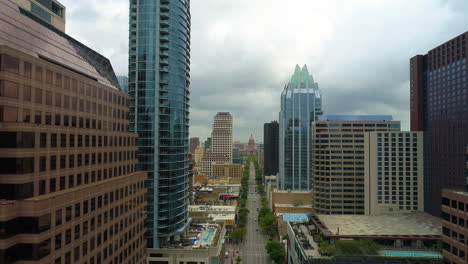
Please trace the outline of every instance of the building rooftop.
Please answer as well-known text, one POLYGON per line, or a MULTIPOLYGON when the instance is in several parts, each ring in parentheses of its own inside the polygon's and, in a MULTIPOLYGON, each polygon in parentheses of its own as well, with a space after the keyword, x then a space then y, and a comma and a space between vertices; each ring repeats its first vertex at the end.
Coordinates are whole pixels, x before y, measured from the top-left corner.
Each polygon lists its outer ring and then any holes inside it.
POLYGON ((393 117, 390 115, 320 115, 322 116, 318 116, 318 121, 393 121, 393 117))
POLYGON ((210 247, 215 247, 218 245, 219 237, 223 229, 223 225, 219 223, 197 223, 191 225, 187 234, 178 241, 173 241, 166 247, 169 249, 200 249, 210 247))
POLYGON ((196 211, 200 212, 207 211, 213 212, 216 211, 221 212, 236 211, 236 206, 215 205, 190 205, 189 207, 189 211, 196 211))
POLYGON ((441 236, 442 226, 441 219, 422 212, 412 212, 410 213, 405 213, 378 215, 315 215, 311 217, 315 223, 322 231, 325 236, 330 237, 347 237, 352 238, 375 237, 405 237, 403 238, 417 237, 422 238, 427 237, 428 239, 441 236))

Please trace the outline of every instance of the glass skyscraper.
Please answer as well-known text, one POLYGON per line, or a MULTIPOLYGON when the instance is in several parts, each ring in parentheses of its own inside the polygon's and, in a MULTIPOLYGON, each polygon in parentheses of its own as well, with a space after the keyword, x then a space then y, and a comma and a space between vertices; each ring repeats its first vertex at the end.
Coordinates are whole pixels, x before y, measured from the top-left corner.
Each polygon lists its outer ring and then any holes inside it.
POLYGON ((140 169, 148 172, 148 180, 146 184, 148 189, 147 200, 148 204, 147 217, 147 244, 149 248, 158 248, 185 231, 188 224, 188 185, 189 163, 188 157, 189 109, 190 33, 190 0, 171 1, 167 0, 130 0, 129 39, 129 94, 131 98, 130 112, 131 130, 139 133, 139 153, 140 169))
POLYGON ((279 114, 280 143, 279 147, 280 156, 278 188, 281 190, 306 191, 311 191, 311 167, 312 162, 311 158, 312 140, 312 122, 317 119, 317 116, 322 114, 322 99, 318 85, 308 71, 305 64, 302 69, 296 64, 295 71, 290 81, 285 87, 281 95, 281 111, 279 114))

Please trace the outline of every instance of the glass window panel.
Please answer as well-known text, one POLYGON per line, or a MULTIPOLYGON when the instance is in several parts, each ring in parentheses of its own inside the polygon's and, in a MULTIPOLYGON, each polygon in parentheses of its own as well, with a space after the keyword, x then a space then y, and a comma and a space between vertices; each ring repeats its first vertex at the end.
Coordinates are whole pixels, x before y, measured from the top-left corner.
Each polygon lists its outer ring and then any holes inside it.
POLYGON ((43 68, 39 66, 36 66, 36 68, 35 77, 37 81, 42 81, 43 79, 43 68))
POLYGON ((18 99, 18 87, 19 87, 18 83, 2 80, 0 80, 0 96, 5 97, 11 98, 18 99))
POLYGON ((23 122, 25 123, 29 123, 31 120, 31 110, 27 109, 23 109, 23 122))
POLYGON ((42 104, 42 89, 36 88, 35 91, 35 103, 40 104, 42 104))
POLYGON ((6 54, 2 54, 1 57, 0 61, 1 63, 0 68, 2 71, 6 71, 14 73, 19 74, 19 59, 12 56, 6 54))
POLYGON ((14 107, 4 106, 0 106, 0 121, 3 122, 17 122, 18 120, 18 108, 14 107))
POLYGON ((53 72, 49 70, 46 70, 46 83, 51 84, 52 84, 53 80, 53 72))
POLYGON ((23 73, 25 77, 32 78, 32 64, 28 62, 24 62, 23 67, 23 71, 24 69, 23 73))
POLYGON ((26 86, 23 87, 23 100, 26 101, 31 101, 31 88, 32 87, 24 85, 26 86))
POLYGON ((53 93, 49 91, 46 91, 46 105, 52 106, 52 103, 53 93))

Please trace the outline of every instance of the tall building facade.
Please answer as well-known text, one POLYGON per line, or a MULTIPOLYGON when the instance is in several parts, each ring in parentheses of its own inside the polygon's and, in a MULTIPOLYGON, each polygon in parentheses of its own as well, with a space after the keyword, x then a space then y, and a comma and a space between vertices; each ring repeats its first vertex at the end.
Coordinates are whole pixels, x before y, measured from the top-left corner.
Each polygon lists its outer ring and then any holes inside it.
POLYGON ((261 142, 257 144, 257 158, 259 167, 263 169, 264 163, 264 144, 261 142))
POLYGON ((279 158, 279 123, 276 121, 272 121, 272 122, 264 124, 264 175, 269 176, 278 174, 279 158))
POLYGON ((463 263, 468 263, 468 225, 467 227, 468 219, 468 192, 461 190, 442 189, 442 214, 442 252, 444 259, 444 263, 454 264, 463 263))
POLYGON ((318 116, 322 114, 322 97, 318 85, 309 73, 306 64, 302 69, 296 64, 295 71, 290 81, 285 87, 281 95, 281 111, 279 114, 279 133, 280 137, 279 152, 279 168, 278 189, 282 190, 305 191, 310 191, 312 186, 311 177, 311 158, 312 136, 311 129, 312 123, 318 116))
POLYGON ((211 137, 208 137, 204 143, 204 147, 205 151, 211 148, 212 141, 211 137))
POLYGON ((129 109, 129 96, 119 90, 117 81, 109 60, 9 0, 0 0, 0 263, 145 263, 146 241, 144 237, 146 204, 145 173, 137 170, 137 135, 128 131, 129 122, 126 117, 129 109))
POLYGON ((442 188, 464 188, 467 182, 465 158, 465 149, 468 145, 468 121, 467 96, 468 84, 467 77, 468 32, 466 32, 431 50, 426 55, 418 55, 410 59, 410 107, 411 131, 424 131, 425 145, 425 207, 427 212, 436 215, 440 215, 440 206, 434 201, 440 201, 442 188))
POLYGON ((364 178, 365 214, 385 214, 401 212, 424 211, 424 190, 423 185, 424 181, 423 156, 423 132, 411 132, 407 131, 393 132, 366 132, 364 139, 365 146, 364 151, 364 178))
POLYGON ((128 93, 128 77, 126 76, 117 76, 117 79, 119 83, 120 87, 123 92, 128 93))
POLYGON ((206 152, 202 159, 201 166, 202 172, 206 174, 211 175, 212 171, 211 167, 213 162, 220 164, 225 163, 232 164, 232 132, 233 120, 231 114, 228 112, 218 112, 215 116, 213 126, 211 140, 211 147, 206 152))
POLYGON ((129 94, 131 98, 130 111, 130 129, 139 134, 139 153, 140 169, 148 172, 148 179, 147 183, 148 191, 147 230, 148 248, 158 248, 185 231, 188 224, 188 185, 189 163, 188 153, 189 149, 189 107, 190 37, 190 1, 144 0, 137 1, 131 0, 130 5, 129 28, 129 94))
POLYGON ((389 116, 322 115, 313 124, 312 131, 314 140, 313 145, 313 156, 311 160, 313 175, 314 188, 312 189, 313 197, 313 209, 318 214, 365 214, 364 195, 365 173, 365 136, 367 132, 376 131, 400 131, 400 121, 395 121, 389 116))
POLYGON ((191 139, 190 137, 189 144, 190 146, 189 151, 190 153, 194 153, 195 149, 200 145, 200 141, 198 137, 192 137, 191 139))

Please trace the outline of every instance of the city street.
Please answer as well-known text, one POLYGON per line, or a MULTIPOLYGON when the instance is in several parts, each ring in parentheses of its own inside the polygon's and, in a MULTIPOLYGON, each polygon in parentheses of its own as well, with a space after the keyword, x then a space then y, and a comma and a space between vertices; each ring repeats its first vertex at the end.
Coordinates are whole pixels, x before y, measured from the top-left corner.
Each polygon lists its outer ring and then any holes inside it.
POLYGON ((248 217, 247 232, 243 245, 241 245, 241 250, 240 252, 242 260, 242 263, 249 264, 265 264, 272 263, 266 251, 265 246, 267 240, 267 236, 263 235, 258 224, 258 215, 257 208, 261 208, 261 200, 260 195, 255 192, 256 187, 255 178, 255 169, 254 164, 252 161, 250 165, 249 192, 247 209, 248 208, 250 212, 248 217))

